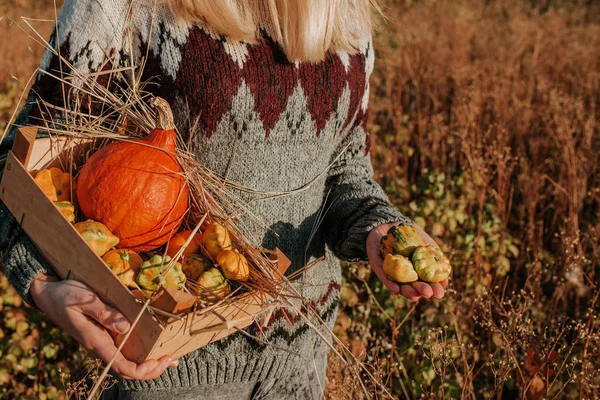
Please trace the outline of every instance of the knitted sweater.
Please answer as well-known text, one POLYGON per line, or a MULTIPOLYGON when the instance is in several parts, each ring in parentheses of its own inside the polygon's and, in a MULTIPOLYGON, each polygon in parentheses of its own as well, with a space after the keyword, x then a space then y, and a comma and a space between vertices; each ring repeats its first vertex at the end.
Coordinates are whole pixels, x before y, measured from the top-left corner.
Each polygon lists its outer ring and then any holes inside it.
MULTIPOLYGON (((173 108, 178 129, 198 159, 213 171, 236 183, 263 191, 288 191, 312 182, 306 189, 289 196, 262 199, 259 193, 237 193, 249 202, 249 207, 273 232, 253 232, 267 248, 279 247, 293 262, 290 273, 315 259, 325 258, 303 274, 296 284, 304 297, 332 328, 335 319, 341 278, 339 260, 366 260, 366 236, 375 225, 404 219, 390 204, 383 191, 372 178, 368 136, 365 131, 369 83, 374 55, 370 38, 366 38, 358 54, 332 53, 321 63, 289 63, 279 45, 271 39, 269 18, 262 12, 260 40, 255 44, 232 41, 199 24, 189 24, 176 20, 167 8, 159 7, 154 12, 140 0, 131 9, 129 0, 66 0, 50 43, 82 73, 98 70, 109 58, 113 65, 138 64, 143 56, 146 63, 142 80, 156 83, 146 88, 169 101, 173 108)), ((184 357, 177 369, 170 369, 156 381, 121 381, 120 385, 127 390, 251 381, 278 377, 294 366, 310 367, 314 352, 326 353, 326 348, 295 311, 282 309, 274 313, 266 330, 261 333, 251 327, 244 333, 233 334, 184 357)), ((4 206, 0 205, 0 248, 9 280, 26 300, 31 301, 28 292, 33 276, 51 270, 4 206)), ((37 102, 41 99, 58 104, 63 103, 60 85, 56 80, 40 74, 16 125, 36 124, 39 117, 37 102)), ((56 73, 60 70, 58 58, 47 51, 40 68, 56 73)), ((11 147, 14 132, 1 145, 2 155, 11 147)))

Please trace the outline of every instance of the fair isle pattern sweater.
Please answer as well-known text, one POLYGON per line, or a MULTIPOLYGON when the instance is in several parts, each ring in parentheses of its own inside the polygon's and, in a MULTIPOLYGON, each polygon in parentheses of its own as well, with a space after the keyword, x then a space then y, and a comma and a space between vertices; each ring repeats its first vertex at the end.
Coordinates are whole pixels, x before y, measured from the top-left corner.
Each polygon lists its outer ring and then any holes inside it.
MULTIPOLYGON (((260 194, 237 193, 250 203, 252 211, 274 232, 254 232, 266 248, 280 247, 293 262, 290 272, 316 259, 325 258, 302 275, 296 283, 307 302, 304 307, 314 307, 331 328, 335 320, 341 277, 339 260, 366 260, 365 242, 368 231, 379 224, 403 220, 402 216, 392 208, 381 188, 373 181, 368 137, 365 131, 369 84, 368 79, 373 67, 374 52, 370 40, 365 40, 358 54, 330 53, 322 63, 290 63, 277 43, 271 39, 269 21, 263 12, 260 39, 256 44, 230 41, 204 26, 177 21, 166 8, 160 7, 153 12, 142 0, 67 0, 61 11, 51 43, 82 73, 99 70, 109 59, 113 66, 135 64, 148 54, 142 80, 153 82, 150 91, 170 101, 175 114, 176 125, 186 141, 190 138, 194 155, 215 173, 226 176, 233 182, 263 191, 290 191, 315 180, 307 189, 291 196, 262 199, 260 194), (311 232, 318 227, 310 242, 311 232)), ((323 378, 327 348, 293 310, 282 309, 274 313, 266 330, 261 333, 255 328, 228 337, 185 356, 177 369, 170 369, 156 381, 120 381, 121 388, 131 390, 256 381, 283 376, 295 369, 319 369, 318 374, 323 378)), ((19 228, 18 224, 2 204, 0 211, 0 245, 7 275, 22 296, 31 302, 28 292, 32 278, 39 272, 49 272, 50 268, 19 228)), ((62 105, 61 88, 56 80, 40 74, 16 125, 36 124, 39 99, 62 105)), ((48 51, 40 64, 42 69, 58 74, 60 61, 48 51)), ((5 154, 15 133, 1 144, 5 154)))

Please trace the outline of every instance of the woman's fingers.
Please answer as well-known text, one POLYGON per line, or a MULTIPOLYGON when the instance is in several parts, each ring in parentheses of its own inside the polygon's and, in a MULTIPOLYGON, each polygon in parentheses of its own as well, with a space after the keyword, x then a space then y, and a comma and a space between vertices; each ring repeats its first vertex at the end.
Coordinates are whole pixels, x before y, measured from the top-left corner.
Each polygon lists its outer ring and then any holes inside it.
POLYGON ((402 284, 400 288, 400 294, 405 297, 411 301, 416 301, 420 299, 422 295, 409 284, 402 284))
POLYGON ((379 279, 384 283, 384 284, 390 293, 397 295, 401 293, 401 286, 394 282, 388 279, 384 275, 384 277, 379 279))
POLYGON ((74 337, 74 339, 96 357, 108 363, 115 358, 111 368, 123 378, 143 380, 156 379, 170 366, 176 366, 178 362, 171 360, 167 355, 159 360, 149 360, 139 365, 126 359, 117 349, 114 338, 117 334, 126 333, 130 328, 130 324, 126 317, 115 309, 103 303, 87 286, 75 281, 68 280, 59 282, 36 282, 35 293, 36 304, 59 326, 74 337))
POLYGON ((130 323, 124 315, 112 307, 109 306, 103 303, 96 295, 91 302, 81 306, 81 309, 84 314, 92 318, 105 328, 115 333, 124 334, 130 329, 130 323))
POLYGON ((434 295, 433 290, 430 285, 430 284, 423 282, 422 282, 416 281, 418 282, 413 282, 411 285, 415 291, 419 293, 422 297, 429 298, 430 298, 434 295))
POLYGON ((113 370, 126 379, 145 380, 151 380, 160 377, 166 369, 170 367, 173 361, 169 356, 164 356, 158 360, 149 360, 140 364, 136 364, 127 360, 121 355, 115 361, 113 365, 113 370))
POLYGON ((443 298, 445 294, 445 290, 443 286, 439 283, 431 283, 430 285, 433 291, 433 297, 437 299, 439 299, 443 298))
POLYGON ((63 294, 63 305, 65 309, 78 309, 83 314, 90 317, 107 329, 116 333, 124 334, 129 330, 130 324, 126 317, 116 309, 107 305, 101 301, 99 297, 84 284, 78 281, 71 280, 67 280, 60 283, 63 294))
POLYGON ((83 315, 74 322, 75 327, 80 334, 81 338, 76 338, 91 354, 108 364, 115 357, 111 369, 125 379, 148 380, 157 378, 169 367, 173 360, 169 357, 165 356, 158 360, 149 360, 140 364, 127 360, 118 350, 111 335, 104 328, 100 323, 96 323, 94 317, 89 317, 83 315))

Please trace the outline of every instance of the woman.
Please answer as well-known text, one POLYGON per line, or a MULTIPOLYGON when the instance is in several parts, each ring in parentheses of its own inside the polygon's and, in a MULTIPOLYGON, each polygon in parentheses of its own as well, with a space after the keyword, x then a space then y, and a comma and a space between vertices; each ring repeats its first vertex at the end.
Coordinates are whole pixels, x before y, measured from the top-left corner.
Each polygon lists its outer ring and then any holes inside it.
MULTIPOLYGON (((368 137, 365 132, 369 79, 373 64, 369 0, 342 0, 325 2, 317 0, 169 0, 164 4, 141 0, 67 0, 61 11, 51 43, 69 63, 63 65, 48 51, 40 69, 66 75, 71 64, 82 73, 145 62, 142 81, 153 81, 150 91, 168 100, 175 113, 176 125, 200 161, 213 171, 243 185, 262 190, 288 191, 315 180, 307 189, 296 194, 262 201, 248 193, 240 193, 251 205, 252 212, 269 225, 276 234, 256 232, 266 248, 280 247, 293 262, 290 272, 313 260, 326 257, 299 278, 298 288, 331 328, 334 324, 341 278, 339 260, 368 260, 377 275, 392 293, 414 299, 444 296, 444 284, 397 285, 386 278, 379 253, 379 240, 391 225, 408 221, 390 205, 381 188, 372 179, 368 137)), ((157 399, 175 396, 179 399, 196 398, 242 399, 246 398, 309 399, 322 397, 328 347, 290 310, 274 314, 263 337, 250 328, 249 335, 237 333, 175 361, 167 357, 138 364, 119 356, 113 366, 120 384, 103 394, 108 398, 157 399)), ((38 307, 92 353, 107 362, 116 351, 111 334, 126 332, 130 325, 121 313, 104 304, 82 283, 67 280, 60 282, 3 205, 0 216, 0 244, 8 278, 28 303, 38 307)), ((39 99, 63 105, 63 88, 57 80, 41 73, 15 125, 39 124, 39 99)), ((3 153, 11 146, 13 134, 1 144, 3 153)), ((426 242, 434 242, 423 232, 426 242)))

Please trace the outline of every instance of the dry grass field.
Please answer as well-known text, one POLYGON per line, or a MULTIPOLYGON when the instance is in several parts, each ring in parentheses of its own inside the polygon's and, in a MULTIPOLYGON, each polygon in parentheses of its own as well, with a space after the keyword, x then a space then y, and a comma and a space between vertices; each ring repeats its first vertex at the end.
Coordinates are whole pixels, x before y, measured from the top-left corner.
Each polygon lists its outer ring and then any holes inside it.
MULTIPOLYGON (((345 265, 345 282, 336 332, 397 398, 410 399, 594 399, 600 397, 600 53, 600 6, 593 1, 385 0, 387 20, 376 39, 378 59, 372 81, 370 129, 374 145, 372 155, 377 177, 397 207, 429 230, 451 258, 454 269, 449 295, 441 301, 410 302, 390 296, 365 265, 345 265)), ((4 278, 0 280, 0 398, 78 398, 97 366, 77 346, 33 310, 24 308, 4 278)), ((38 19, 53 19, 52 1, 4 0, 0 6, 0 33, 0 128, 4 127, 41 55, 41 48, 10 21, 23 15, 38 19)), ((331 358, 327 387, 327 399, 362 398, 359 384, 335 358, 331 358)), ((32 22, 47 37, 52 23, 32 22)), ((376 399, 385 397, 377 387, 367 387, 376 399)))

